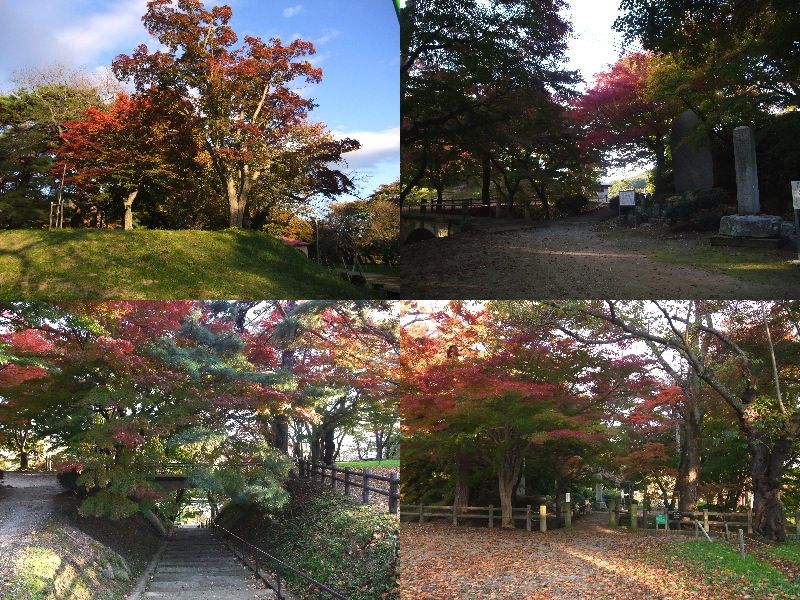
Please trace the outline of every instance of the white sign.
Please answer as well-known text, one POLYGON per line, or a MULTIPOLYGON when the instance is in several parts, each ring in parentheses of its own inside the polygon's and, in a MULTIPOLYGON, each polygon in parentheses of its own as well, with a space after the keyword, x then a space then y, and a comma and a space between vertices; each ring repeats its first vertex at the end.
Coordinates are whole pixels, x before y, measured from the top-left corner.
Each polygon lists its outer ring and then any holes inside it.
POLYGON ((569 503, 570 501, 570 494, 568 491, 566 494, 566 502, 569 503))
POLYGON ((635 191, 630 190, 628 191, 621 191, 619 195, 619 206, 635 206, 635 191))
POLYGON ((607 191, 601 191, 597 193, 598 199, 598 200, 602 202, 606 202, 608 197, 607 191))
POLYGON ((793 206, 795 210, 800 210, 800 181, 792 181, 791 183, 793 199, 793 206))

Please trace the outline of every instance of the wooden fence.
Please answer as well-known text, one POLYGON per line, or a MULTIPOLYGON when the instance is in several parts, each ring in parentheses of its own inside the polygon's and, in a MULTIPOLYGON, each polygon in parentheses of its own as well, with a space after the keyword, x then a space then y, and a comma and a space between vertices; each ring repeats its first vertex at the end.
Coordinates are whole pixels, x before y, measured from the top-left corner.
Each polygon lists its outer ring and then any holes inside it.
MULTIPOLYGON (((641 528, 646 529, 656 529, 656 515, 666 515, 666 525, 657 528, 667 531, 686 531, 683 527, 693 528, 696 520, 708 534, 716 534, 727 539, 731 539, 736 535, 737 529, 741 528, 748 534, 753 534, 753 516, 752 509, 748 507, 747 511, 733 512, 722 512, 705 510, 683 512, 677 511, 649 511, 645 509, 641 509, 641 528)), ((794 515, 795 521, 794 526, 790 523, 787 529, 787 539, 800 539, 800 511, 794 515)), ((628 514, 630 510, 622 510, 613 508, 618 523, 620 514, 628 514)), ((640 509, 636 508, 637 514, 640 509)))
MULTIPOLYGON (((473 506, 461 507, 460 512, 453 505, 417 505, 405 504, 400 506, 400 516, 401 520, 405 517, 410 520, 417 520, 421 525, 428 519, 445 519, 456 525, 467 520, 486 521, 489 528, 494 528, 496 522, 501 522, 501 508, 493 505, 485 506, 473 506)), ((512 509, 512 516, 515 522, 524 522, 527 531, 533 531, 535 522, 538 531, 547 531, 549 520, 553 527, 570 527, 572 518, 585 512, 585 507, 572 505, 566 508, 568 503, 564 503, 565 510, 559 515, 547 511, 547 506, 543 504, 539 506, 537 511, 531 504, 524 507, 516 507, 512 509)))
POLYGON ((400 496, 399 489, 400 479, 396 472, 388 476, 370 473, 368 469, 352 469, 348 467, 343 469, 330 465, 319 464, 300 459, 296 461, 299 477, 319 481, 322 485, 329 484, 332 490, 337 491, 337 483, 341 483, 340 491, 346 495, 352 495, 351 492, 359 488, 362 504, 370 504, 370 493, 388 497, 388 511, 392 514, 397 514, 400 496), (369 482, 388 482, 388 489, 375 487, 369 482))
POLYGON ((496 207, 501 202, 496 198, 490 198, 490 205, 485 205, 481 198, 467 198, 465 199, 443 199, 441 203, 434 199, 422 199, 420 203, 406 204, 402 207, 402 212, 417 212, 421 213, 432 212, 467 212, 474 208, 474 209, 490 207, 496 207))

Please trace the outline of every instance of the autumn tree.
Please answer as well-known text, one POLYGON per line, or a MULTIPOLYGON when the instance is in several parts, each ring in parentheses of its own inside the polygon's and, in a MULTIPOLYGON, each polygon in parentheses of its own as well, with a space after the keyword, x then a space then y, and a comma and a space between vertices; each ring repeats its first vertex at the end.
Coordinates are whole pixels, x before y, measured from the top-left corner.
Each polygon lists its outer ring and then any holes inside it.
POLYGON ((82 120, 65 124, 64 143, 58 152, 60 161, 55 170, 60 170, 62 165, 70 171, 69 183, 84 191, 94 191, 114 204, 121 203, 124 208, 123 229, 133 229, 133 203, 143 188, 171 190, 179 183, 186 185, 197 168, 195 161, 198 150, 195 142, 193 121, 187 116, 188 105, 170 93, 130 96, 120 93, 112 105, 105 110, 98 108, 88 108, 82 120))
POLYGON ((655 163, 655 193, 660 195, 665 189, 664 173, 667 168, 667 149, 672 120, 685 106, 680 106, 676 97, 652 91, 652 80, 662 60, 657 54, 646 52, 633 52, 625 55, 607 71, 598 75, 595 84, 590 88, 575 102, 576 118, 586 130, 582 144, 587 147, 604 149, 609 164, 620 166, 640 165, 651 161, 655 163))
POLYGON ((322 193, 333 193, 350 187, 349 178, 328 166, 342 161, 341 154, 359 147, 355 140, 335 140, 320 127, 308 125, 307 117, 314 104, 296 92, 294 83, 319 83, 323 73, 305 58, 314 53, 313 44, 297 38, 285 46, 280 39, 263 40, 248 35, 237 48, 238 37, 229 24, 233 12, 227 5, 206 9, 200 0, 150 0, 143 21, 146 28, 167 50, 151 52, 143 43, 130 55, 119 55, 113 63, 114 72, 122 80, 132 80, 140 94, 147 94, 151 89, 172 90, 192 105, 192 114, 197 120, 201 141, 228 203, 231 227, 245 226, 255 188, 260 185, 278 186, 283 182, 305 194, 315 190, 322 193), (301 179, 287 177, 284 171, 300 158, 306 163, 300 165, 301 179))

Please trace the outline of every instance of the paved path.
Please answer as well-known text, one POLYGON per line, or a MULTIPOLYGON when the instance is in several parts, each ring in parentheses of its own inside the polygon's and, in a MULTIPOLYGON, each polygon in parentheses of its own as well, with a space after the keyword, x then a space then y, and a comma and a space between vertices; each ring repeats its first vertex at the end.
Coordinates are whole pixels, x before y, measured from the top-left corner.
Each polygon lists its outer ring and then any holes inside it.
MULTIPOLYGON (((774 285, 746 282, 720 272, 666 263, 648 258, 648 254, 661 251, 685 254, 707 246, 709 241, 691 238, 661 239, 657 237, 611 235, 598 224, 610 215, 606 212, 598 211, 587 215, 559 220, 530 229, 500 233, 466 232, 447 238, 431 239, 403 246, 401 260, 402 296, 414 299, 486 298, 517 299, 613 298, 620 299, 661 298, 666 299, 713 298, 771 299, 797 296, 800 291, 784 281, 776 281, 774 285)), ((783 255, 776 255, 776 261, 784 260, 783 255)))
POLYGON ((210 529, 192 528, 178 528, 173 534, 142 597, 146 599, 181 600, 258 600, 276 597, 274 591, 268 589, 219 541, 212 535, 210 529))

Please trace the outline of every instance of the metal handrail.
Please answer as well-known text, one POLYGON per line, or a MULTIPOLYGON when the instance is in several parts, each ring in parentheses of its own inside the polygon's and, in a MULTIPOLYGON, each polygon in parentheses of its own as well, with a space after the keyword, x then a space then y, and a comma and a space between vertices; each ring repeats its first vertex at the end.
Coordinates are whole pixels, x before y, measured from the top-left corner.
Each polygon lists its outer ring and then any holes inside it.
POLYGON ((247 566, 250 567, 244 555, 244 548, 248 547, 255 555, 253 570, 259 578, 259 555, 262 555, 273 562, 276 578, 276 592, 279 599, 283 598, 281 590, 281 571, 285 570, 298 576, 308 583, 315 587, 320 593, 319 598, 324 598, 323 593, 328 594, 333 598, 339 600, 349 600, 349 598, 340 592, 315 579, 303 572, 295 568, 244 539, 212 521, 209 521, 207 525, 216 530, 219 530, 231 538, 237 540, 242 552, 242 558, 247 566))

